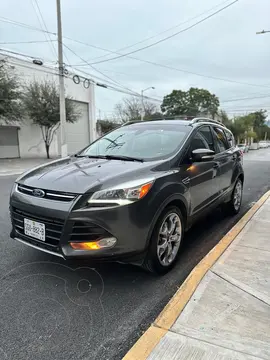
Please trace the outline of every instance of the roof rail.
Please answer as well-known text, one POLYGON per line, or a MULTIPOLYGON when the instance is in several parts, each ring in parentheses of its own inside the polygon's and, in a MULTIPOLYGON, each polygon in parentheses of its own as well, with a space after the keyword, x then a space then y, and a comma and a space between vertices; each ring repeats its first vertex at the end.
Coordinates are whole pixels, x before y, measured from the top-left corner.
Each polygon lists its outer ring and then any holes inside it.
POLYGON ((222 127, 226 127, 223 123, 217 120, 206 118, 194 118, 191 122, 192 124, 200 122, 209 122, 218 124, 224 126, 222 127))
POLYGON ((139 123, 145 122, 149 122, 162 121, 167 119, 162 118, 160 119, 156 119, 146 120, 148 119, 144 120, 135 120, 129 121, 121 125, 122 126, 123 126, 139 123))
POLYGON ((171 120, 190 121, 194 118, 190 119, 187 117, 180 118, 179 116, 175 116, 169 117, 164 116, 163 118, 150 119, 140 120, 134 120, 128 121, 120 126, 124 126, 138 123, 145 122, 153 122, 158 121, 171 120))

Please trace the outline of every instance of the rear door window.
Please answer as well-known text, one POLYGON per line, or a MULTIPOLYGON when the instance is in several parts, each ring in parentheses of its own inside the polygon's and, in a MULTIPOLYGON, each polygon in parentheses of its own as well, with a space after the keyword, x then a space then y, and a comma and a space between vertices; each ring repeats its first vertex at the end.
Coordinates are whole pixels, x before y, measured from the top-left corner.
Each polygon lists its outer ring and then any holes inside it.
POLYGON ((233 135, 230 131, 226 130, 224 130, 227 140, 229 144, 230 149, 231 148, 235 146, 235 140, 233 135))
POLYGON ((223 129, 217 127, 213 127, 214 132, 214 136, 217 143, 217 145, 219 152, 223 152, 229 149, 229 144, 227 140, 226 136, 223 130, 223 129))

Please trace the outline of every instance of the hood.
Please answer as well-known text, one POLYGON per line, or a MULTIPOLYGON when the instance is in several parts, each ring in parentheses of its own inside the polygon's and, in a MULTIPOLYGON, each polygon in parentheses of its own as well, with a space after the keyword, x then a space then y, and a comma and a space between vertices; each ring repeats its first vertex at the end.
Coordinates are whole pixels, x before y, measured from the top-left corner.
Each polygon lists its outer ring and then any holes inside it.
POLYGON ((35 168, 21 175, 17 180, 18 183, 41 189, 68 192, 82 194, 91 190, 95 191, 103 186, 112 186, 131 180, 138 178, 139 176, 150 175, 153 167, 153 163, 145 162, 146 163, 117 160, 96 159, 86 158, 64 158, 66 159, 57 160, 35 168))

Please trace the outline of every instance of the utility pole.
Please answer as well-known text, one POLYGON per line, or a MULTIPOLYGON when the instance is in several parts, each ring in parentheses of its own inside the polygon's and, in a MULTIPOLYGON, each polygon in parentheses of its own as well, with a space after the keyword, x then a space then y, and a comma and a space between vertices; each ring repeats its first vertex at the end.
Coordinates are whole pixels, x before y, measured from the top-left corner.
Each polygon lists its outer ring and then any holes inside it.
POLYGON ((144 109, 143 94, 143 90, 141 90, 141 121, 143 121, 144 115, 144 109))
POLYGON ((144 107, 143 96, 144 92, 150 89, 155 89, 155 87, 148 87, 148 88, 141 90, 141 121, 143 121, 144 115, 144 107))
POLYGON ((66 157, 67 155, 66 132, 66 115, 65 98, 64 75, 63 51, 62 38, 62 32, 61 13, 61 9, 60 0, 56 0, 57 10, 57 17, 58 39, 58 54, 59 76, 59 90, 60 112, 60 131, 61 153, 61 157, 66 157))

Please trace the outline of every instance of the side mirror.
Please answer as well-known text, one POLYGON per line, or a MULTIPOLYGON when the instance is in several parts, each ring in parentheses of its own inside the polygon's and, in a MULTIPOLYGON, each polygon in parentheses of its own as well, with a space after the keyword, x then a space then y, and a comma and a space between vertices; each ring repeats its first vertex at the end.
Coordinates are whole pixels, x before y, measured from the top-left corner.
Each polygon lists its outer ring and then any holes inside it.
POLYGON ((209 149, 203 148, 199 149, 196 149, 192 151, 192 160, 195 162, 205 162, 213 160, 215 155, 215 152, 209 149))

